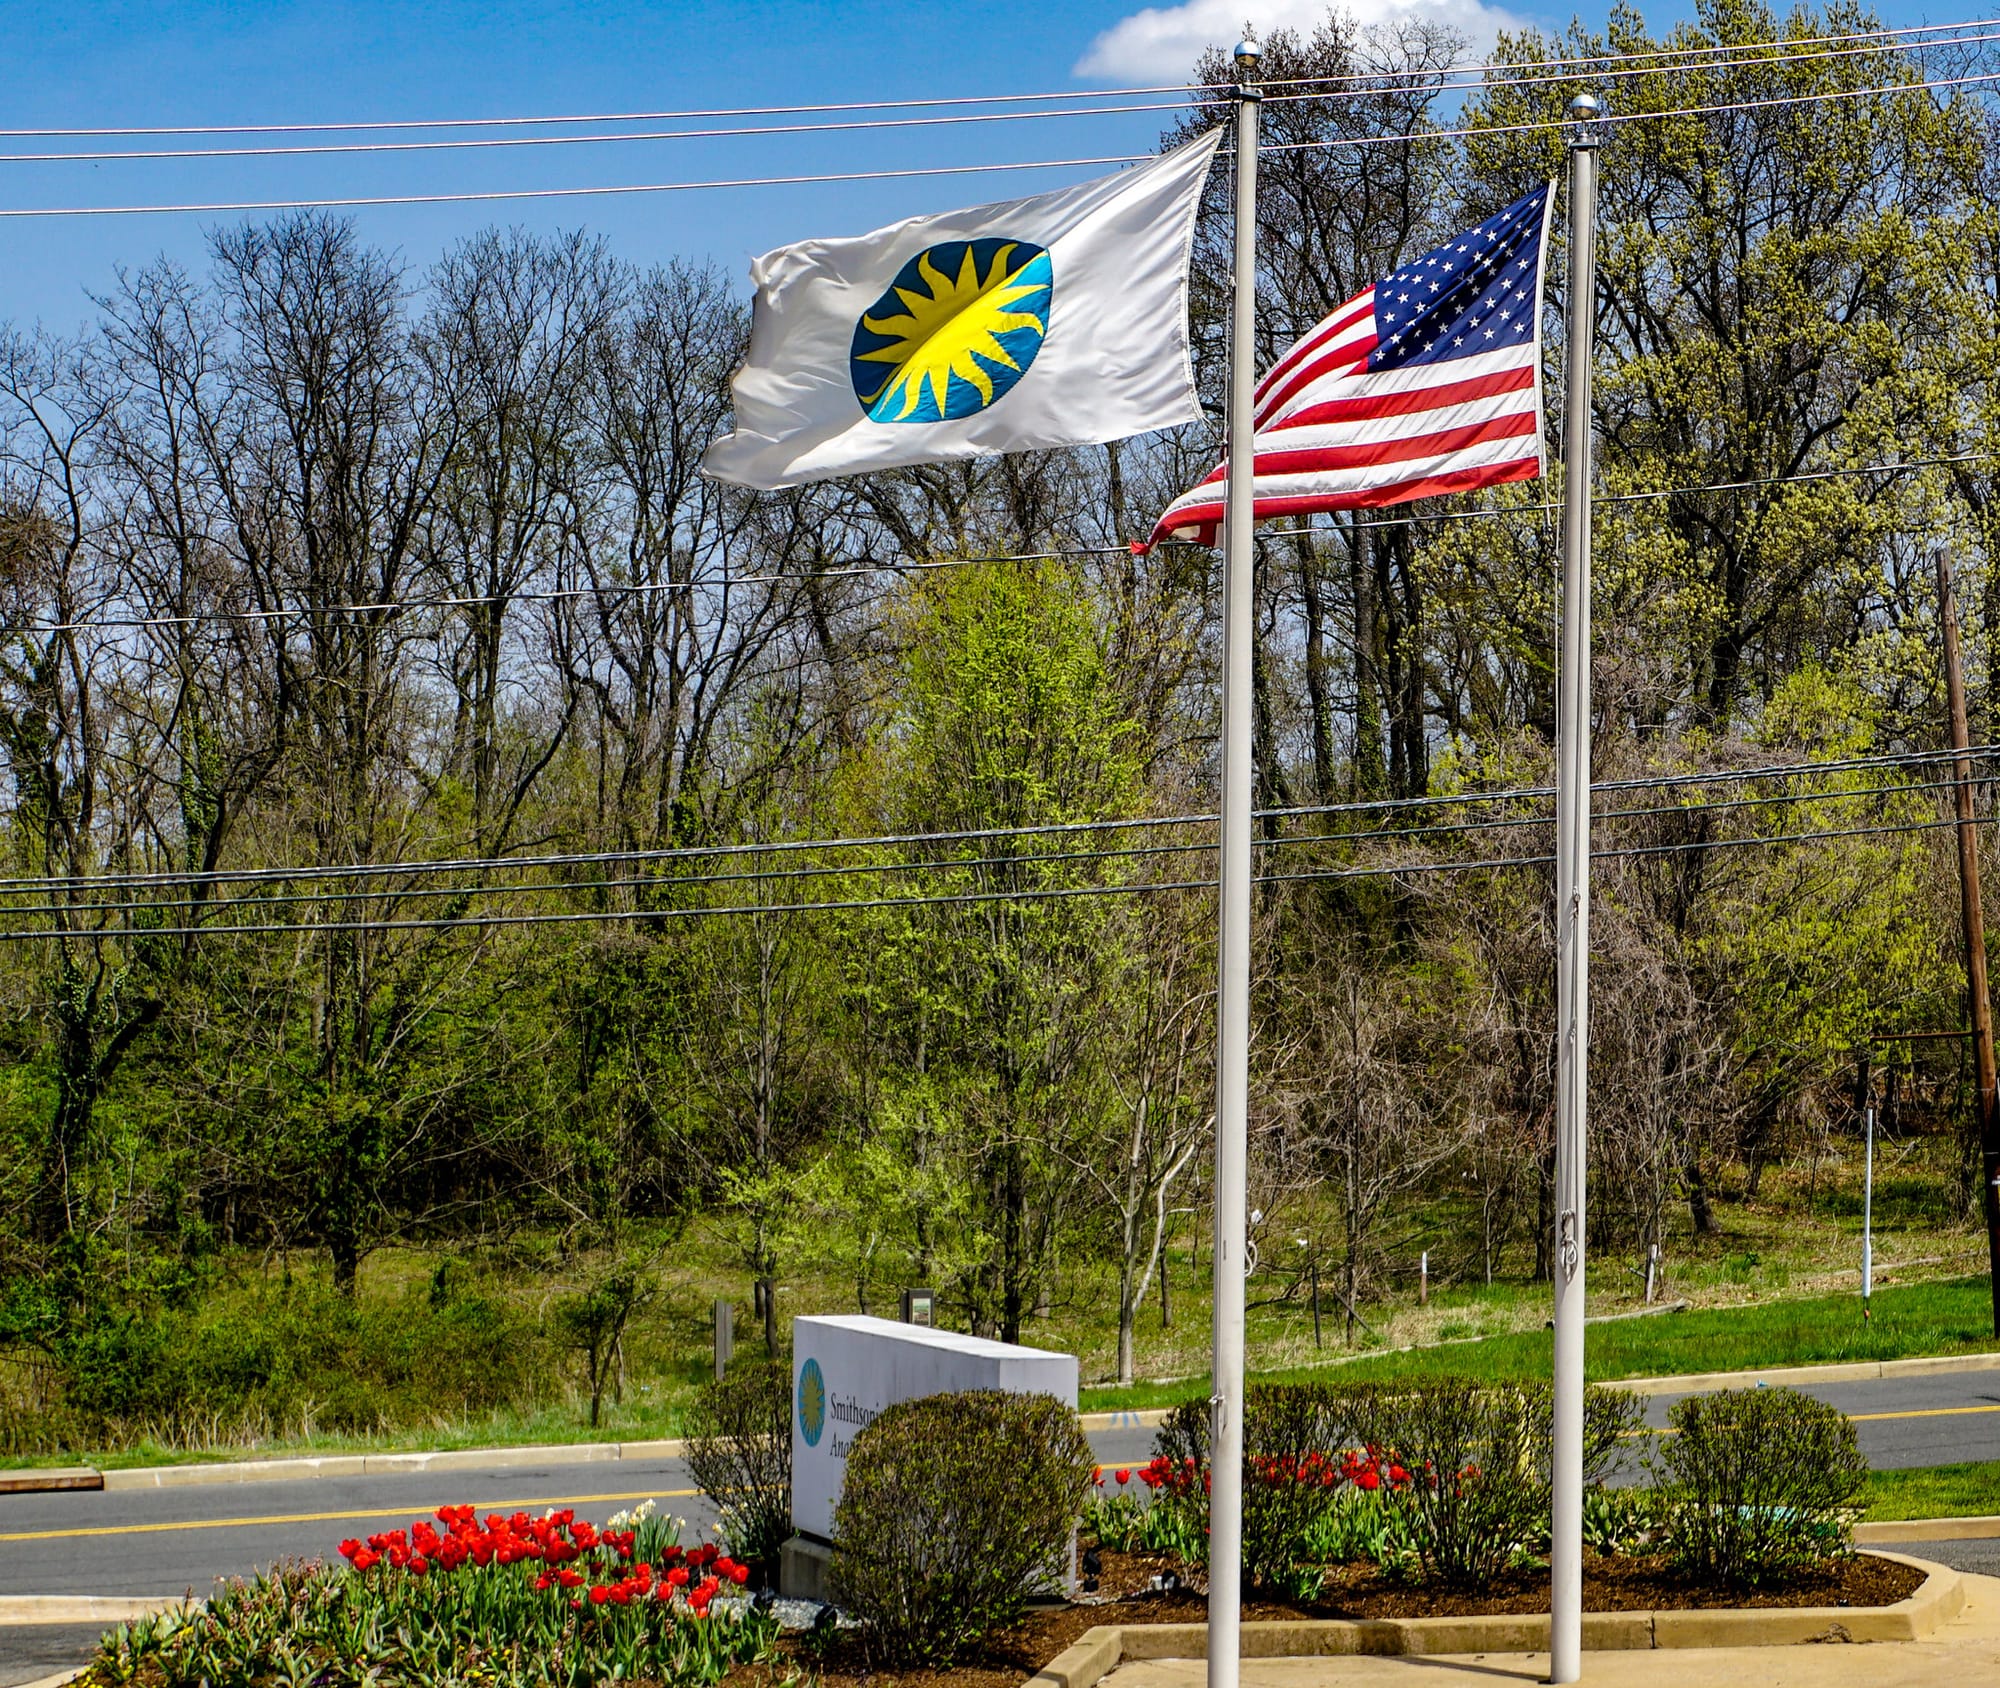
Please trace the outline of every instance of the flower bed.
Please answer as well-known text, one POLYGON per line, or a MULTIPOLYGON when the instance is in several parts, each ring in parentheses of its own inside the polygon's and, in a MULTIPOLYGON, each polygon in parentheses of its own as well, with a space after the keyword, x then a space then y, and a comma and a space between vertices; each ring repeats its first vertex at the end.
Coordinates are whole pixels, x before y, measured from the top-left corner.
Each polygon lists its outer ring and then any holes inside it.
POLYGON ((497 1688, 579 1688, 608 1679, 689 1688, 715 1683, 733 1666, 773 1656, 777 1621, 744 1601, 722 1599, 746 1583, 748 1571, 711 1544, 687 1550, 674 1539, 678 1526, 654 1516, 649 1505, 597 1527, 568 1510, 478 1517, 470 1506, 448 1506, 403 1528, 339 1544, 345 1566, 286 1564, 251 1581, 231 1584, 203 1608, 120 1627, 108 1635, 85 1680, 95 1688, 132 1682, 150 1688, 302 1688, 306 1684, 364 1681, 385 1688, 471 1681, 497 1688))

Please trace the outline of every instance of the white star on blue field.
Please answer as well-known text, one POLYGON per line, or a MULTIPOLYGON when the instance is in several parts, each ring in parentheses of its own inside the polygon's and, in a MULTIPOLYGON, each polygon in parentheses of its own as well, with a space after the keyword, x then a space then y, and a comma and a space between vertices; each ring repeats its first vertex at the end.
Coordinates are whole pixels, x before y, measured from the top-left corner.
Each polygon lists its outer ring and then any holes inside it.
POLYGON ((1375 286, 1375 304, 1379 338, 1367 361, 1370 371, 1441 362, 1530 342, 1535 332, 1544 206, 1552 185, 1546 183, 1471 230, 1420 257, 1375 286))

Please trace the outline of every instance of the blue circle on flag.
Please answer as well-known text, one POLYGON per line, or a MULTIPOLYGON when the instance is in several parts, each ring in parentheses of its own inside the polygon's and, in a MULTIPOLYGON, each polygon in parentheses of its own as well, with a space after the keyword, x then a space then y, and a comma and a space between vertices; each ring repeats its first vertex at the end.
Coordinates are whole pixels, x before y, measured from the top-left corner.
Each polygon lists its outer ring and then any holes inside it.
POLYGON ((1047 336, 1054 270, 1046 248, 1000 237, 936 243, 908 260, 879 299, 856 322, 850 354, 850 375, 855 396, 869 419, 888 424, 939 422, 973 415, 996 403, 1027 373, 1047 336))
POLYGON ((816 1359, 808 1358, 801 1369, 798 1388, 798 1410, 800 1427, 808 1447, 817 1447, 826 1423, 827 1393, 822 1371, 816 1359))

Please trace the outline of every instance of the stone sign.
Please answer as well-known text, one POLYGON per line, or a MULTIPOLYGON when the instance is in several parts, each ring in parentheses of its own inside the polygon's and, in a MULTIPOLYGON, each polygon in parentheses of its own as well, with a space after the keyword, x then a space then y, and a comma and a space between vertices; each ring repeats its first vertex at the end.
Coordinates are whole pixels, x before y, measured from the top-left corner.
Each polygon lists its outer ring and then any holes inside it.
POLYGON ((886 1407, 900 1401, 943 1392, 980 1389, 1052 1394, 1074 1409, 1078 1398, 1078 1361, 1072 1356, 868 1316, 801 1316, 793 1320, 792 1521, 795 1530, 824 1544, 832 1538, 834 1509, 841 1492, 846 1458, 856 1435, 886 1407))

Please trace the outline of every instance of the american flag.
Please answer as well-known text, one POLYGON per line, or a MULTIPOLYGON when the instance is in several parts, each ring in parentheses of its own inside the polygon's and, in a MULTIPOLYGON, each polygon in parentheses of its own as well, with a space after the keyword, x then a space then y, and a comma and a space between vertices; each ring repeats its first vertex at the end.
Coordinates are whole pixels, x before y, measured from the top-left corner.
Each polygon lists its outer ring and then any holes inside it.
MULTIPOLYGON (((1257 518, 1382 506, 1541 475, 1544 467, 1540 372, 1541 283, 1554 186, 1551 181, 1450 242, 1422 255, 1338 308, 1280 358, 1255 389, 1254 513, 1257 518)), ((1226 463, 1167 508, 1148 545, 1172 536, 1213 543, 1224 509, 1226 463)))

